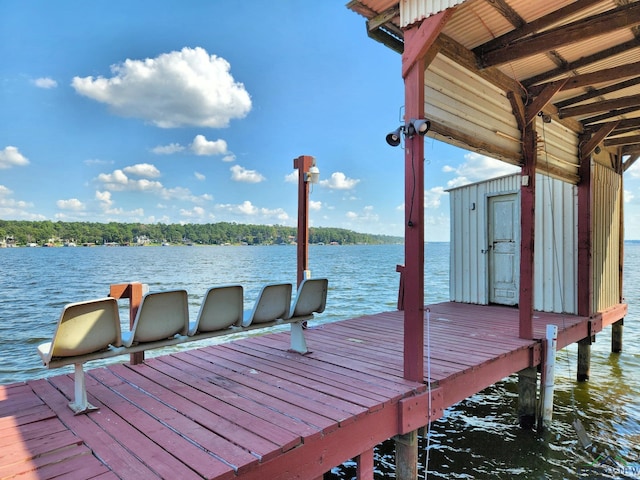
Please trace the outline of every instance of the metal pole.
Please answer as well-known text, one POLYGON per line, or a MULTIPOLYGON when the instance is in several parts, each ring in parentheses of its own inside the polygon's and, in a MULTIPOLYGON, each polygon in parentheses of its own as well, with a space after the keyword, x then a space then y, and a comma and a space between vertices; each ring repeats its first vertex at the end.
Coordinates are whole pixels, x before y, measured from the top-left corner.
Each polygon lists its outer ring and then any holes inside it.
POLYGON ((553 402, 555 382, 555 366, 557 343, 558 327, 555 325, 547 325, 546 330, 546 351, 544 369, 543 411, 542 419, 544 428, 548 428, 552 420, 553 408, 553 402))

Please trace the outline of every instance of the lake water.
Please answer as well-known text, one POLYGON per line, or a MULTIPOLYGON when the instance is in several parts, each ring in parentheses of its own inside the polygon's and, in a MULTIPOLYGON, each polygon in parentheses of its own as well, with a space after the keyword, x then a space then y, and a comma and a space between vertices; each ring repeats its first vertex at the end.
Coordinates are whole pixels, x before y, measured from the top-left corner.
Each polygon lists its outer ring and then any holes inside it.
MULTIPOLYGON (((587 478, 640 479, 640 290, 634 287, 640 282, 640 243, 626 242, 625 247, 625 298, 629 305, 629 314, 625 320, 624 353, 610 354, 610 328, 600 334, 592 348, 591 380, 587 383, 576 383, 576 347, 568 348, 559 354, 553 425, 543 433, 524 431, 516 424, 517 382, 511 377, 449 409, 441 420, 434 422, 429 437, 428 478, 467 479, 568 479, 587 478), (578 416, 593 442, 592 451, 585 451, 578 442, 571 423, 578 416), (598 467, 593 470, 586 468, 593 463, 598 467), (608 465, 600 464, 607 457, 608 465)), ((263 283, 286 281, 295 284, 296 248, 291 246, 244 247, 49 248, 0 249, 0 266, 4 276, 0 297, 0 385, 61 373, 44 370, 36 353, 36 345, 50 339, 59 314, 66 303, 108 295, 110 284, 137 281, 147 283, 152 291, 183 288, 189 292, 190 314, 194 319, 207 288, 217 284, 240 283, 245 287, 245 303, 249 309, 263 283)), ((395 265, 403 263, 403 245, 379 246, 311 246, 309 257, 313 276, 330 278, 330 286, 327 309, 313 323, 333 321, 396 308, 399 277, 395 265)), ((431 303, 448 300, 448 243, 429 243, 426 250, 426 302, 431 303)), ((376 450, 376 478, 393 478, 393 442, 386 442, 376 450)), ((355 479, 355 470, 351 461, 327 474, 326 479, 355 479)), ((420 478, 425 478, 427 438, 422 438, 420 478)), ((123 308, 123 323, 128 323, 128 312, 123 308)))

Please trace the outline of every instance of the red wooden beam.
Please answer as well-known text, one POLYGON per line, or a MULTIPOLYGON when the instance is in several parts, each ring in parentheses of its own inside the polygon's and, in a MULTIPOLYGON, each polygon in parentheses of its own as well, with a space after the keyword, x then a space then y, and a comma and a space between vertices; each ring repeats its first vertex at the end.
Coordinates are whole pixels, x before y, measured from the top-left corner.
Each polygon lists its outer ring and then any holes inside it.
POLYGON ((520 223, 521 227, 520 246, 520 275, 519 298, 519 338, 533 339, 534 251, 535 225, 535 179, 537 151, 537 136, 532 122, 525 127, 523 134, 523 157, 521 195, 521 214, 520 223))
POLYGON ((309 205, 309 183, 306 178, 306 176, 314 162, 314 157, 305 155, 296 158, 293 162, 294 169, 298 169, 298 212, 297 235, 297 285, 299 286, 304 278, 304 273, 308 268, 308 244, 309 240, 308 229, 309 205))
MULTIPOLYGON (((405 138, 405 238, 404 303, 404 377, 409 380, 424 382, 424 347, 423 343, 424 323, 424 139, 420 134, 405 138)), ((424 82, 425 78, 426 58, 436 39, 453 13, 453 10, 445 10, 404 31, 405 50, 402 59, 402 71, 405 87, 405 121, 425 118, 424 82)))
POLYGON ((405 434, 418 429, 442 417, 445 408, 444 401, 444 395, 442 389, 436 388, 430 392, 428 391, 409 397, 401 399, 399 403, 399 434, 405 434))
POLYGON ((590 317, 592 310, 593 286, 592 263, 592 232, 591 221, 592 199, 591 156, 585 158, 581 159, 579 167, 579 175, 580 179, 577 186, 578 194, 578 259, 577 284, 579 287, 577 290, 577 309, 578 315, 590 317))
MULTIPOLYGON (((138 282, 131 282, 133 283, 115 284, 110 285, 110 289, 109 296, 118 299, 129 299, 130 328, 132 328, 137 314, 138 309, 141 303, 143 295, 143 284, 138 282)), ((130 363, 133 365, 142 363, 144 360, 144 351, 143 351, 130 354, 130 363)))
POLYGON ((454 13, 455 8, 450 8, 428 18, 423 21, 419 26, 415 26, 409 29, 404 32, 404 51, 402 57, 402 75, 405 80, 410 71, 418 62, 422 62, 448 21, 454 13))
MULTIPOLYGON (((424 347, 423 343, 424 325, 424 137, 415 135, 405 140, 405 238, 404 303, 404 377, 409 380, 422 382, 424 378, 424 347)), ((405 109, 407 120, 414 118, 424 118, 424 61, 418 60, 405 79, 405 109)))
POLYGON ((356 457, 357 470, 356 475, 356 480, 374 480, 374 449, 368 449, 356 457))

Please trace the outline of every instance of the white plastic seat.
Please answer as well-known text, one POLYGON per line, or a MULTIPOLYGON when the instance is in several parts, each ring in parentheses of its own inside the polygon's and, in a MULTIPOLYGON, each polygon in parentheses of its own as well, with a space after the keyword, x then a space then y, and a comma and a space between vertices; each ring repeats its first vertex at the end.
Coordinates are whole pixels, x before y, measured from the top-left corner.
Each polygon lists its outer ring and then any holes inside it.
MULTIPOLYGON (((57 324, 52 341, 39 345, 37 350, 45 365, 49 368, 53 359, 65 357, 79 357, 108 349, 110 346, 119 347, 121 343, 120 322, 117 300, 111 297, 94 300, 72 303, 65 306, 57 324)), ((98 409, 87 401, 84 372, 83 367, 85 360, 79 361, 74 365, 74 402, 69 403, 69 407, 77 414, 98 409)))
POLYGON ((296 297, 291 307, 290 318, 308 316, 314 313, 321 313, 325 310, 328 286, 328 279, 325 278, 311 279, 312 278, 303 280, 298 289, 296 297))
POLYGON ((304 279, 299 286, 296 297, 291 307, 290 315, 291 327, 291 343, 290 350, 303 354, 309 353, 304 334, 304 328, 306 321, 312 318, 314 313, 321 313, 325 310, 328 287, 328 280, 324 278, 316 279, 304 279))
POLYGON ((134 323, 130 331, 122 333, 122 344, 126 347, 130 347, 135 344, 152 342, 170 339, 178 335, 186 336, 189 329, 188 296, 186 290, 172 290, 168 291, 148 293, 144 295, 135 318, 134 323))
POLYGON ((289 318, 292 289, 291 283, 273 283, 271 284, 266 284, 261 290, 252 310, 245 312, 243 322, 243 327, 257 326, 279 320, 285 320, 289 318))
POLYGON ((243 319, 243 287, 240 285, 227 285, 225 286, 216 286, 209 289, 206 293, 200 308, 197 318, 195 322, 190 323, 188 335, 191 336, 212 332, 223 331, 233 326, 241 327, 243 319))

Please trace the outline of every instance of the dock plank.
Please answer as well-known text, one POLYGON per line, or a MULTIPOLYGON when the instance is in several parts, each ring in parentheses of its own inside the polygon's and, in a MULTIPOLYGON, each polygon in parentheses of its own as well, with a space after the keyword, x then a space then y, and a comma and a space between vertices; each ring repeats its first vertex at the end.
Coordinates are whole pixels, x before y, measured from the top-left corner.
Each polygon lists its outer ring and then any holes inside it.
MULTIPOLYGON (((68 476, 99 479, 208 478, 213 480, 313 478, 398 433, 400 413, 424 419, 424 412, 402 411, 402 400, 427 392, 426 384, 403 379, 404 312, 392 311, 313 326, 304 331, 311 352, 303 355, 289 351, 290 333, 280 331, 150 358, 140 365, 117 364, 86 370, 88 399, 101 410, 84 415, 74 415, 67 405, 74 392, 72 375, 64 374, 0 387, 0 478, 46 479, 68 476)), ((425 373, 430 370, 432 386, 437 386, 444 409, 498 381, 539 360, 540 341, 519 339, 517 308, 446 303, 427 306, 428 326, 425 330, 425 373)), ((592 328, 599 329, 605 322, 577 316, 535 312, 534 336, 542 336, 548 323, 559 327, 559 348, 581 338, 592 328)))

